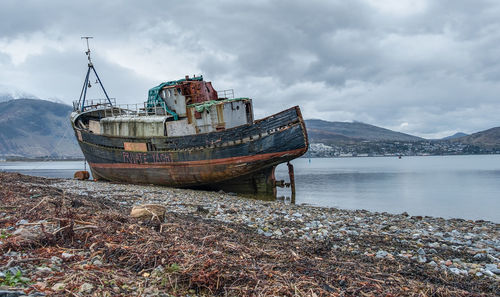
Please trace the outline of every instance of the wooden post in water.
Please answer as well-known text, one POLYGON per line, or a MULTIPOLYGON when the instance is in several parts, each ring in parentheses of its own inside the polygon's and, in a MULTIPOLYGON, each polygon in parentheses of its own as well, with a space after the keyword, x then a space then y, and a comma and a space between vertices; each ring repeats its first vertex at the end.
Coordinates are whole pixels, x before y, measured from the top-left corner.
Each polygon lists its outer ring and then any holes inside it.
POLYGON ((294 171, 293 165, 289 162, 287 162, 289 176, 290 180, 291 192, 291 201, 294 205, 295 203, 295 194, 296 196, 295 188, 294 171))

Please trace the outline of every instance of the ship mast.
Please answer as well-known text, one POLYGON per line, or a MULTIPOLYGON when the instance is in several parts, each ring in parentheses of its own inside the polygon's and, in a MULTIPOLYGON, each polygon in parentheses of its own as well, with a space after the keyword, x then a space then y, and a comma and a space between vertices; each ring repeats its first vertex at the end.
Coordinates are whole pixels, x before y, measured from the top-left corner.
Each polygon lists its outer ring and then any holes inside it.
POLYGON ((93 37, 87 36, 83 36, 85 37, 81 37, 81 39, 86 39, 87 47, 87 51, 84 53, 87 55, 88 59, 88 68, 85 79, 83 85, 80 97, 77 105, 81 107, 81 111, 84 111, 86 96, 87 92, 87 88, 91 86, 89 79, 90 74, 91 70, 92 70, 96 77, 98 82, 102 89, 110 106, 112 107, 113 106, 105 89, 99 77, 91 60, 91 54, 90 56, 91 51, 89 45, 89 39, 93 39, 93 37))

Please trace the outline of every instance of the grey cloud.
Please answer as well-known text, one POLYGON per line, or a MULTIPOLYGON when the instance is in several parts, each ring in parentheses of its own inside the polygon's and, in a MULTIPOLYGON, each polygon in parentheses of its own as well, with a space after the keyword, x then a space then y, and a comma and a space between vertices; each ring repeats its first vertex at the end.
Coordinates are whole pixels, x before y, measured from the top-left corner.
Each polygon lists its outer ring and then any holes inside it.
MULTIPOLYGON (((500 77, 500 5, 493 1, 427 1, 424 10, 398 15, 378 10, 363 1, 281 1, 239 2, 230 1, 182 1, 170 3, 159 1, 128 2, 100 1, 73 2, 63 1, 25 1, 22 6, 16 1, 3 1, 0 13, 1 42, 11 43, 20 38, 33 39, 34 33, 52 41, 52 46, 16 65, 0 50, 0 64, 5 70, 1 77, 5 83, 18 87, 29 85, 29 91, 39 96, 53 96, 68 100, 78 94, 85 69, 85 58, 82 54, 83 44, 78 37, 92 34, 97 68, 110 92, 128 101, 142 99, 148 88, 163 80, 170 80, 178 77, 162 77, 163 73, 182 75, 202 72, 218 88, 236 87, 239 95, 254 97, 256 115, 262 116, 299 103, 306 117, 330 120, 358 120, 421 135, 432 135, 459 129, 470 132, 497 126, 500 107, 497 97, 500 77), (140 56, 130 57, 130 64, 109 53, 121 53, 140 56), (152 75, 144 75, 150 66, 152 75), (142 60, 145 66, 132 62, 142 60), (161 67, 176 68, 161 71, 161 67)), ((33 47, 41 46, 34 41, 33 47)))

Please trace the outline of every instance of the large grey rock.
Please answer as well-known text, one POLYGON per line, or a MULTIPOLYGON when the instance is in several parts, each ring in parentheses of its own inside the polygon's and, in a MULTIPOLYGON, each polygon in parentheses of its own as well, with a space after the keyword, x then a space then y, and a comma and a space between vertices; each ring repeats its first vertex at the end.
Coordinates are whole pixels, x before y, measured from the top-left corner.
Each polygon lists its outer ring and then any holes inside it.
POLYGON ((486 264, 485 266, 485 270, 489 271, 495 274, 500 274, 500 270, 496 264, 486 264))
POLYGON ((376 258, 385 258, 388 254, 387 252, 383 250, 379 250, 376 254, 376 258))
POLYGON ((12 235, 17 237, 21 240, 25 240, 29 241, 30 240, 34 240, 38 238, 40 233, 39 229, 38 231, 33 227, 26 226, 22 226, 16 230, 12 233, 12 235))
POLYGON ((29 223, 29 221, 27 220, 21 219, 23 220, 18 220, 20 221, 16 222, 16 225, 24 225, 29 223))

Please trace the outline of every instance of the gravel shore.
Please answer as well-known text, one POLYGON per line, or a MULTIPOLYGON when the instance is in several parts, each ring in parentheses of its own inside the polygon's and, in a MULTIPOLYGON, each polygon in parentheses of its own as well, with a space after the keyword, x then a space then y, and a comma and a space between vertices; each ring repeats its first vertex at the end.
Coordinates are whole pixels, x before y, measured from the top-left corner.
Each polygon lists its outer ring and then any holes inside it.
POLYGON ((450 273, 489 278, 500 281, 500 224, 484 221, 470 221, 459 219, 446 219, 430 217, 411 217, 406 214, 397 215, 359 210, 355 211, 320 207, 289 205, 283 203, 255 200, 222 193, 174 189, 162 187, 88 182, 73 180, 67 180, 54 185, 76 195, 87 195, 112 200, 129 207, 139 204, 161 204, 167 206, 169 212, 198 215, 204 218, 226 222, 244 224, 267 237, 300 239, 311 241, 339 240, 339 244, 334 244, 333 249, 380 258, 406 258, 424 265, 429 265, 446 273, 450 273), (374 246, 369 242, 363 243, 363 237, 382 236, 387 243, 374 246), (205 210, 200 213, 199 208, 205 210))
MULTIPOLYGON (((67 292, 82 295, 109 290, 111 295, 169 296, 174 295, 289 295, 376 296, 380 295, 431 296, 494 296, 498 293, 500 277, 500 225, 492 222, 428 217, 412 217, 405 213, 398 215, 355 210, 292 205, 277 201, 269 202, 244 198, 220 192, 208 192, 160 187, 71 180, 52 180, 0 173, 4 209, 0 208, 0 229, 4 237, 0 241, 0 279, 14 267, 19 267, 26 279, 25 294, 67 292), (120 258, 127 255, 122 246, 132 239, 107 239, 121 248, 95 242, 92 248, 92 238, 98 236, 96 228, 112 228, 96 220, 108 215, 110 222, 121 221, 119 232, 128 232, 137 226, 147 229, 151 238, 162 236, 164 243, 151 242, 151 247, 162 250, 170 239, 181 244, 195 245, 185 251, 182 259, 145 261, 133 269, 135 285, 97 284, 84 276, 78 281, 55 277, 59 271, 75 269, 76 265, 92 265, 101 269, 107 265, 117 265, 129 279, 132 273, 120 258), (23 240, 29 239, 43 223, 50 229, 49 214, 36 211, 50 210, 50 200, 57 196, 69 200, 68 205, 91 202, 87 207, 90 212, 94 207, 96 216, 77 219, 78 215, 72 213, 72 222, 85 221, 90 227, 71 225, 75 231, 64 236, 56 232, 59 226, 53 226, 51 234, 61 235, 50 243, 44 243, 38 236, 37 243, 19 244, 23 240), (221 263, 215 263, 218 275, 199 280, 192 275, 202 275, 201 271, 185 265, 200 266, 192 255, 211 246, 210 253, 222 248, 224 257, 217 253, 208 258, 219 259, 221 263), (167 214, 158 224, 128 218, 128 214, 133 205, 158 204, 166 206, 167 214), (243 261, 240 268, 237 264, 249 255, 262 255, 252 251, 259 246, 280 256, 260 263, 259 272, 249 272, 243 261), (147 282, 170 268, 170 279, 177 277, 177 291, 173 290, 172 283, 145 287, 137 284, 147 282), (54 244, 61 247, 56 258, 46 263, 41 258, 39 249, 54 244), (16 212, 6 207, 21 201, 30 205, 16 212), (230 284, 224 277, 224 269, 240 275, 230 284), (53 281, 42 281, 48 277, 39 277, 45 273, 56 274, 53 281), (170 235, 163 234, 170 224, 177 224, 170 235), (32 263, 22 260, 30 257, 39 259, 32 263), (78 230, 82 230, 87 238, 84 243, 78 230), (217 238, 228 242, 221 248, 217 238), (19 189, 18 193, 13 192, 13 181, 19 189), (95 255, 97 246, 103 246, 103 250, 95 255), (185 232, 173 237, 180 228, 185 232), (262 272, 267 265, 271 272, 262 272), (212 244, 206 241, 214 235, 212 244), (73 243, 68 242, 68 236, 72 236, 73 243), (184 280, 188 272, 190 277, 189 281, 184 280), (67 290, 60 291, 58 284, 67 290)), ((142 246, 145 252, 151 252, 150 247, 142 246)), ((128 263, 132 266, 139 264, 129 259, 128 263)))

